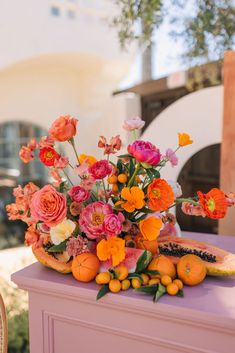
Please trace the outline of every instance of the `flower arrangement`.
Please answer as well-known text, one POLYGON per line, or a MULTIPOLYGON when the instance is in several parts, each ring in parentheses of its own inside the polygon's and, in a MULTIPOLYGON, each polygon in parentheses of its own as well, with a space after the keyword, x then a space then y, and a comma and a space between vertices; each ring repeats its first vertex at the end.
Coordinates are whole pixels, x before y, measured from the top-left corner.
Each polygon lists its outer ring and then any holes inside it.
MULTIPOLYGON (((103 285, 99 293, 98 299, 108 291, 115 292, 129 288, 131 283, 133 287, 154 295, 155 300, 167 291, 175 294, 182 290, 182 281, 178 278, 177 292, 175 288, 177 282, 172 282, 176 274, 173 262, 163 255, 158 258, 160 238, 165 239, 167 234, 173 238, 176 234, 175 226, 176 219, 169 209, 178 204, 182 204, 182 211, 187 214, 218 219, 224 217, 228 207, 235 204, 235 193, 226 195, 220 190, 215 188, 205 194, 200 191, 193 198, 182 198, 180 185, 161 178, 160 171, 168 162, 174 167, 178 162, 177 151, 194 142, 187 133, 178 133, 178 143, 175 150, 168 148, 164 154, 151 142, 135 139, 127 148, 127 154, 117 155, 117 163, 113 162, 111 156, 117 154, 122 144, 119 134, 108 141, 103 135, 99 138, 98 147, 103 150, 103 158, 99 160, 92 156, 80 153, 76 149, 75 138, 78 120, 69 116, 61 116, 50 127, 48 136, 43 136, 39 142, 34 138, 20 150, 19 156, 25 164, 37 157, 48 168, 52 184, 48 184, 40 189, 31 182, 23 187, 19 186, 13 190, 16 201, 6 207, 9 220, 21 220, 29 225, 25 235, 25 245, 32 245, 33 251, 40 262, 61 272, 72 272, 76 280, 89 281, 96 277, 96 282, 103 285), (72 165, 67 157, 58 153, 56 145, 62 142, 68 142, 75 153, 76 165, 72 165), (68 168, 70 167, 74 177, 69 177, 68 168), (168 285, 174 285, 173 289, 165 290, 168 285), (141 284, 145 284, 144 290, 141 284)), ((125 121, 123 127, 135 135, 145 124, 139 117, 125 121)), ((199 258, 199 263, 192 260, 192 265, 199 266, 204 262, 199 258)), ((195 256, 195 251, 188 256, 195 256)), ((200 281, 204 278, 204 271, 200 281)))

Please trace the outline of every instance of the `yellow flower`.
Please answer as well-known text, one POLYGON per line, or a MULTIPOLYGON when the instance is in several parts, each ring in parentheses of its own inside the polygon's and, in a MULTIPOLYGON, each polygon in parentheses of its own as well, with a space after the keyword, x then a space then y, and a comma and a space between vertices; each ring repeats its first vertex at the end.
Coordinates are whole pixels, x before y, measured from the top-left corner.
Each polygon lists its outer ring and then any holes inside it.
POLYGON ((190 138, 190 137, 191 136, 186 133, 178 133, 178 143, 180 147, 186 146, 193 143, 193 142, 190 138))
POLYGON ((76 225, 74 222, 68 219, 64 219, 62 222, 57 225, 53 227, 51 227, 50 232, 51 240, 53 244, 57 245, 59 244, 71 236, 71 235, 75 229, 76 225))
POLYGON ((99 242, 97 246, 97 255, 99 259, 99 260, 104 261, 109 260, 111 257, 112 261, 112 266, 116 266, 125 259, 125 242, 123 239, 119 238, 113 236, 106 240, 104 239, 99 242))
POLYGON ((145 203, 144 198, 145 196, 143 191, 138 187, 134 187, 128 188, 130 187, 124 187, 121 192, 121 196, 125 201, 122 202, 121 205, 124 210, 130 213, 135 211, 135 209, 140 209, 144 207, 145 203))
POLYGON ((144 239, 151 241, 156 239, 158 236, 160 232, 161 226, 162 228, 162 223, 161 219, 154 217, 155 216, 151 216, 139 222, 139 228, 142 235, 144 239))
POLYGON ((86 161, 89 165, 90 166, 91 166, 98 161, 97 160, 95 157, 89 155, 81 154, 79 156, 79 163, 81 164, 86 161))

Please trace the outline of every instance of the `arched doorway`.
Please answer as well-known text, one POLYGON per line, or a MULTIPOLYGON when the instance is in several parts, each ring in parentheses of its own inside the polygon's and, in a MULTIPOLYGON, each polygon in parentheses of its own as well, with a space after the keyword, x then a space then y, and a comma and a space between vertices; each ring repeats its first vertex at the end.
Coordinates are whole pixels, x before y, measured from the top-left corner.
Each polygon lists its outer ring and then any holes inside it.
MULTIPOLYGON (((183 167, 178 177, 178 181, 182 188, 185 197, 195 195, 197 191, 207 192, 214 187, 219 187, 219 177, 220 155, 220 144, 214 144, 202 149, 190 158, 183 167)), ((182 213, 179 205, 176 211, 177 219, 182 230, 189 231, 198 232, 213 233, 218 234, 218 221, 207 218, 188 216, 182 213)))
POLYGON ((24 185, 30 181, 33 181, 36 185, 41 186, 45 184, 48 180, 48 173, 44 165, 37 160, 32 161, 30 164, 26 164, 22 163, 19 157, 19 150, 22 145, 26 145, 30 138, 36 137, 38 141, 41 136, 46 135, 46 131, 37 125, 29 123, 12 121, 0 124, 0 249, 8 248, 22 244, 26 227, 24 223, 18 221, 12 222, 7 219, 5 208, 6 204, 14 202, 14 198, 12 195, 13 188, 20 184, 24 185))

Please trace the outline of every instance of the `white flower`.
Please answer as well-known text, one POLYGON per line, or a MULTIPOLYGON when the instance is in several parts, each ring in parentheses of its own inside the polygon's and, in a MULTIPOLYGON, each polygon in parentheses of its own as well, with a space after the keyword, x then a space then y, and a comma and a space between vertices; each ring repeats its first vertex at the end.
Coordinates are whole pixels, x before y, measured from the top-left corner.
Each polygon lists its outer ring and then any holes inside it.
POLYGON ((137 129, 138 130, 142 128, 145 124, 145 120, 144 122, 140 117, 134 117, 134 118, 127 120, 124 121, 123 128, 128 131, 132 131, 137 129))
POLYGON ((65 218, 62 222, 57 225, 53 227, 51 227, 50 232, 51 240, 53 244, 57 245, 59 244, 70 237, 75 229, 76 225, 73 221, 70 220, 65 218))
POLYGON ((171 186, 174 193, 175 198, 177 198, 181 196, 182 194, 182 190, 180 184, 178 182, 170 180, 167 180, 168 184, 171 186))

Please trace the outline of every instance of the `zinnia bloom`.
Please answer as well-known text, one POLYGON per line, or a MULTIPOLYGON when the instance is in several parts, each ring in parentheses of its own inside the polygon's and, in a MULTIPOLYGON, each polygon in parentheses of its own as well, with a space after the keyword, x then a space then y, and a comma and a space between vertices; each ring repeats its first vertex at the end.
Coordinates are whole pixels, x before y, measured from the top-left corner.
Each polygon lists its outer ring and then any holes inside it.
POLYGON ((216 188, 212 188, 207 194, 204 194, 200 191, 196 192, 199 198, 199 202, 203 210, 208 217, 213 219, 217 219, 224 218, 225 215, 227 210, 227 202, 225 194, 220 190, 216 188))
POLYGON ((153 166, 157 165, 159 162, 161 157, 160 150, 155 146, 152 143, 139 140, 136 140, 133 144, 129 145, 128 146, 128 153, 132 156, 139 162, 146 163, 153 166))
POLYGON ((99 242, 97 246, 97 254, 98 258, 102 261, 106 261, 107 260, 112 259, 112 266, 116 266, 125 259, 125 242, 123 239, 115 237, 110 237, 110 238, 106 240, 104 239, 99 242))
POLYGON ((124 210, 130 213, 135 211, 135 209, 140 209, 144 207, 145 203, 144 198, 145 196, 143 191, 138 187, 134 187, 128 188, 130 187, 124 187, 121 192, 121 196, 125 201, 120 201, 119 203, 124 210))
POLYGON ((89 167, 89 172, 92 176, 93 178, 97 180, 99 179, 103 179, 110 174, 111 174, 112 170, 112 166, 110 164, 107 160, 100 160, 89 167))
POLYGON ((173 204, 174 200, 174 194, 171 186, 163 179, 156 179, 150 184, 149 185, 147 190, 147 194, 149 202, 149 208, 152 210, 159 211, 163 211, 167 210, 169 206, 173 204))
POLYGON ((67 141, 74 137, 76 134, 76 127, 78 120, 67 115, 68 116, 62 116, 55 120, 50 129, 49 128, 49 133, 52 138, 56 141, 58 141, 62 142, 67 141))
POLYGON ((193 142, 190 137, 191 136, 186 133, 178 133, 178 145, 181 147, 183 147, 193 143, 193 142))
POLYGON ((145 121, 144 121, 139 117, 138 116, 131 119, 127 120, 124 121, 123 128, 127 131, 140 130, 145 125, 145 121))
POLYGON ((139 222, 139 228, 142 235, 144 239, 151 241, 156 239, 158 236, 163 223, 162 224, 162 220, 153 216, 151 216, 139 222))
POLYGON ((42 163, 47 166, 54 166, 56 159, 57 161, 60 157, 60 155, 56 152, 54 148, 50 147, 45 147, 41 149, 40 150, 39 157, 42 163))

